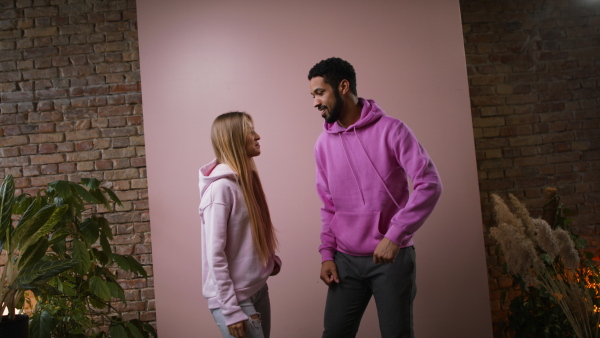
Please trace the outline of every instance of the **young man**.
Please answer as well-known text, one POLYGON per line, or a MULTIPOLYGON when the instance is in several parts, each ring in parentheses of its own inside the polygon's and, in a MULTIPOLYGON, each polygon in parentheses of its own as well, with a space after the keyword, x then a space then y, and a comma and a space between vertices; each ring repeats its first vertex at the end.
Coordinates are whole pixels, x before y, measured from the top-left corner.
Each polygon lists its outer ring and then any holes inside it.
POLYGON ((329 58, 318 63, 310 70, 308 76, 313 103, 325 120, 324 129, 314 146, 317 166, 317 192, 323 203, 321 210, 322 226, 320 252, 322 256, 321 279, 329 286, 324 319, 324 337, 348 338, 355 337, 361 318, 372 295, 375 297, 382 337, 413 337, 412 305, 416 293, 415 274, 415 253, 412 237, 429 216, 441 195, 442 187, 439 175, 433 163, 410 129, 400 120, 387 116, 374 101, 357 97, 355 70, 349 63, 339 58, 329 58), (413 181, 413 191, 410 195, 407 176, 413 181))

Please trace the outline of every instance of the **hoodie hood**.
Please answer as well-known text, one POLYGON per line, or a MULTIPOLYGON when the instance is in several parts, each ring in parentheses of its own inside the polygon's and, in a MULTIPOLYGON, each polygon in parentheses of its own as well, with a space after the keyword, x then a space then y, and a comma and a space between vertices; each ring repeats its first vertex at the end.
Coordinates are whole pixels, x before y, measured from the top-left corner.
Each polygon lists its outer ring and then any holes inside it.
POLYGON ((199 173, 199 182, 200 196, 202 197, 205 191, 211 183, 219 179, 223 178, 227 178, 235 181, 237 177, 236 173, 229 166, 225 164, 218 163, 216 159, 207 164, 201 167, 199 173))
POLYGON ((347 128, 340 126, 337 122, 331 123, 324 122, 324 131, 331 134, 340 133, 352 129, 359 129, 363 127, 367 126, 375 122, 385 114, 381 108, 377 104, 374 100, 370 100, 359 98, 359 102, 362 106, 361 116, 357 122, 347 128))

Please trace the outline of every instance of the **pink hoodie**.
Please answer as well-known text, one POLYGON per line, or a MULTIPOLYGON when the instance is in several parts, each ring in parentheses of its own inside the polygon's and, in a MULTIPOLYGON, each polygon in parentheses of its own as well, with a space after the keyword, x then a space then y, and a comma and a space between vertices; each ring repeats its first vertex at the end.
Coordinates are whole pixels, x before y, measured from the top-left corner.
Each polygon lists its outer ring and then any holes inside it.
POLYGON ((224 164, 219 164, 214 160, 201 168, 199 175, 200 180, 199 184, 201 199, 199 210, 202 223, 202 287, 203 295, 208 301, 208 309, 221 308, 226 324, 230 325, 248 319, 239 306, 239 302, 249 298, 263 287, 273 270, 275 264, 281 265, 281 260, 275 254, 265 267, 254 249, 250 221, 242 191, 236 181, 236 174, 230 167, 224 164))
POLYGON ((412 236, 432 212, 443 190, 439 174, 424 148, 420 145, 410 129, 400 120, 387 116, 374 101, 359 98, 362 107, 361 118, 353 125, 345 129, 337 123, 324 123, 324 131, 319 137, 315 145, 315 154, 317 165, 317 191, 323 203, 321 210, 322 225, 320 250, 323 261, 333 260, 334 253, 338 251, 357 256, 372 255, 378 243, 385 237, 402 247, 413 245, 412 236), (409 194, 408 176, 413 181, 413 192, 409 194))

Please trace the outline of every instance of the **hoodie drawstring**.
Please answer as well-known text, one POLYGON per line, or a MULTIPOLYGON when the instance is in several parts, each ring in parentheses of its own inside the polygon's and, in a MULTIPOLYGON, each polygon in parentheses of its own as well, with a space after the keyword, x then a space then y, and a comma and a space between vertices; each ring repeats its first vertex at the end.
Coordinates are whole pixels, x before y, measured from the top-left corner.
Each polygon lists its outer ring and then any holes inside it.
MULTIPOLYGON (((356 128, 353 129, 353 130, 357 139, 358 139, 359 143, 361 146, 365 154, 377 175, 379 179, 383 185, 386 191, 394 203, 399 209, 401 207, 400 206, 389 190, 374 164, 366 150, 363 144, 361 139, 360 139, 356 130, 356 128)), ((361 191, 361 195, 362 197, 362 193, 361 191)))
POLYGON ((344 141, 343 140, 342 133, 338 133, 340 141, 342 145, 343 150, 348 163, 357 186, 360 193, 363 204, 364 206, 365 202, 363 192, 357 178, 356 174, 352 165, 349 159, 344 141))

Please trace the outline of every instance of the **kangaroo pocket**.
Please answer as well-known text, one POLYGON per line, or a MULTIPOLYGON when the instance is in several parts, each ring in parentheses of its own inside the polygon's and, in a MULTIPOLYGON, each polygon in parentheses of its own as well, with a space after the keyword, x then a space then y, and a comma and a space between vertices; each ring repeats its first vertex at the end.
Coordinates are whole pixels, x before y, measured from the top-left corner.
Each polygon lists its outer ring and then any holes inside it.
POLYGON ((335 237, 338 250, 347 253, 357 255, 371 255, 377 245, 384 236, 379 232, 380 212, 337 212, 332 220, 330 228, 335 237))

